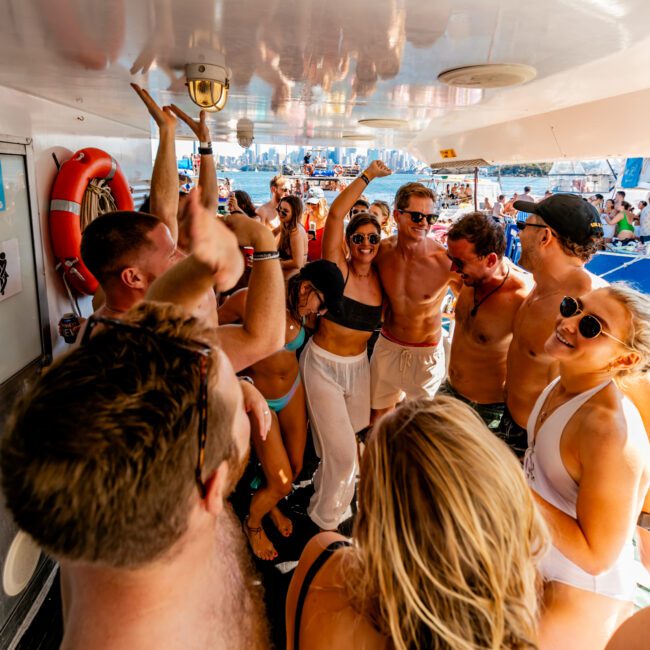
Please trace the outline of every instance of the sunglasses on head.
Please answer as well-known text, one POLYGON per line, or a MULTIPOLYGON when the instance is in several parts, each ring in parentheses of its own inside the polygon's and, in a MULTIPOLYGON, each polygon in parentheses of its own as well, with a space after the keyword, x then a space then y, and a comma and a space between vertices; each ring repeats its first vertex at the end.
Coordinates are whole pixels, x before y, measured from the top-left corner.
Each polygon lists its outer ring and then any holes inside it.
POLYGON ((372 233, 368 234, 358 233, 354 233, 350 238, 351 242, 357 245, 364 243, 367 240, 370 244, 375 245, 379 244, 381 240, 380 234, 372 233))
POLYGON ((199 364, 200 380, 197 398, 197 408, 199 417, 198 428, 198 449, 197 462, 195 470, 195 479, 201 498, 205 498, 207 490, 202 478, 202 472, 205 460, 205 451, 207 440, 208 404, 208 359, 211 355, 213 350, 211 346, 205 343, 191 339, 179 340, 157 333, 145 326, 134 323, 130 323, 115 319, 91 316, 88 320, 80 345, 83 346, 87 344, 93 331, 97 325, 101 325, 118 330, 133 332, 150 336, 159 341, 170 344, 178 349, 189 351, 197 357, 199 364))
POLYGON ((439 215, 433 213, 429 214, 416 211, 408 210, 403 210, 399 209, 398 212, 409 215, 412 222, 416 224, 420 223, 426 219, 427 223, 430 225, 434 224, 438 219, 439 215))
POLYGON ((569 318, 579 314, 584 314, 578 324, 578 329, 581 335, 587 339, 592 339, 602 334, 614 340, 630 350, 634 349, 622 341, 604 330, 602 324, 598 318, 591 314, 585 314, 583 310, 581 300, 566 295, 562 301, 559 308, 561 316, 565 318, 569 318))

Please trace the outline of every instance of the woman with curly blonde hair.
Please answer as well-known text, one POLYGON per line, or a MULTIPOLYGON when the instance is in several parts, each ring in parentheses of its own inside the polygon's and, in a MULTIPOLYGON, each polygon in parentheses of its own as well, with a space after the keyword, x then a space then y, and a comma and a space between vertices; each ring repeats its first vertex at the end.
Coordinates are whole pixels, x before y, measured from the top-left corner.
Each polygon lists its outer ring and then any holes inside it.
POLYGON ((320 533, 306 546, 290 586, 287 602, 287 648, 316 650, 330 647, 415 649, 536 648, 536 622, 538 611, 537 561, 546 548, 547 534, 517 460, 503 443, 496 439, 469 407, 448 396, 409 402, 382 418, 372 430, 362 463, 359 511, 351 544, 337 533, 320 533))

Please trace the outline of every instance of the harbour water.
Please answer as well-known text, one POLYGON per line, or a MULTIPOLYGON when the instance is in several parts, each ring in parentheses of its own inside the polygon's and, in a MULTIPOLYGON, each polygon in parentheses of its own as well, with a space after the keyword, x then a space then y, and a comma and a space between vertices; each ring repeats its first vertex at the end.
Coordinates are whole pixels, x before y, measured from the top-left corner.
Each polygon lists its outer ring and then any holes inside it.
MULTIPOLYGON (((219 172, 219 178, 228 177, 233 181, 235 189, 242 189, 250 194, 254 203, 259 204, 265 202, 269 199, 269 182, 276 173, 270 172, 219 172)), ((391 204, 398 188, 405 183, 415 181, 422 181, 423 177, 413 174, 395 174, 388 177, 375 179, 364 194, 370 200, 383 200, 391 204)), ((501 177, 502 192, 509 198, 514 192, 523 193, 524 186, 531 186, 533 195, 537 198, 541 198, 548 187, 548 179, 544 177, 510 177, 501 177)))

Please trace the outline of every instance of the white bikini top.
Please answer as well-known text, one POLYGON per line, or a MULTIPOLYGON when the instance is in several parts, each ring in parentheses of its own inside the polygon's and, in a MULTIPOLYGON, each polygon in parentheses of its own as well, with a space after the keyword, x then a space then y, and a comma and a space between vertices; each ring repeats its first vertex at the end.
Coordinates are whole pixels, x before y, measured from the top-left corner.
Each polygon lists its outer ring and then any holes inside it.
POLYGON ((524 461, 524 468, 529 485, 544 499, 573 518, 577 518, 576 507, 579 486, 569 474, 565 467, 560 454, 560 440, 566 425, 576 412, 592 397, 612 382, 608 379, 595 387, 577 395, 553 411, 534 434, 540 412, 549 395, 559 381, 559 376, 547 386, 537 400, 531 412, 527 423, 528 445, 524 461))

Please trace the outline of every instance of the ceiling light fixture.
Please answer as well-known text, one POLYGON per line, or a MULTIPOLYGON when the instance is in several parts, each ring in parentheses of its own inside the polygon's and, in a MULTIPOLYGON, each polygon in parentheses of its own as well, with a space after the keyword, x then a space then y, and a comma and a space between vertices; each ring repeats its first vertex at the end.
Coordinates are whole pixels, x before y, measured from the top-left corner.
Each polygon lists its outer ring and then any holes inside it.
POLYGON ((228 70, 221 64, 191 63, 186 65, 186 83, 191 100, 204 110, 216 112, 222 110, 227 103, 229 88, 228 70))
POLYGON ((240 146, 246 149, 250 147, 254 140, 254 126, 252 121, 247 118, 241 118, 237 123, 237 139, 240 146))
POLYGON ((356 134, 352 133, 350 134, 346 134, 342 135, 342 139, 348 140, 365 141, 371 141, 375 140, 375 136, 370 134, 356 134))
POLYGON ((513 64, 485 64, 461 67, 444 71, 438 75, 438 80, 452 87, 469 88, 500 88, 520 85, 534 79, 537 75, 536 69, 529 65, 517 63, 513 64))

